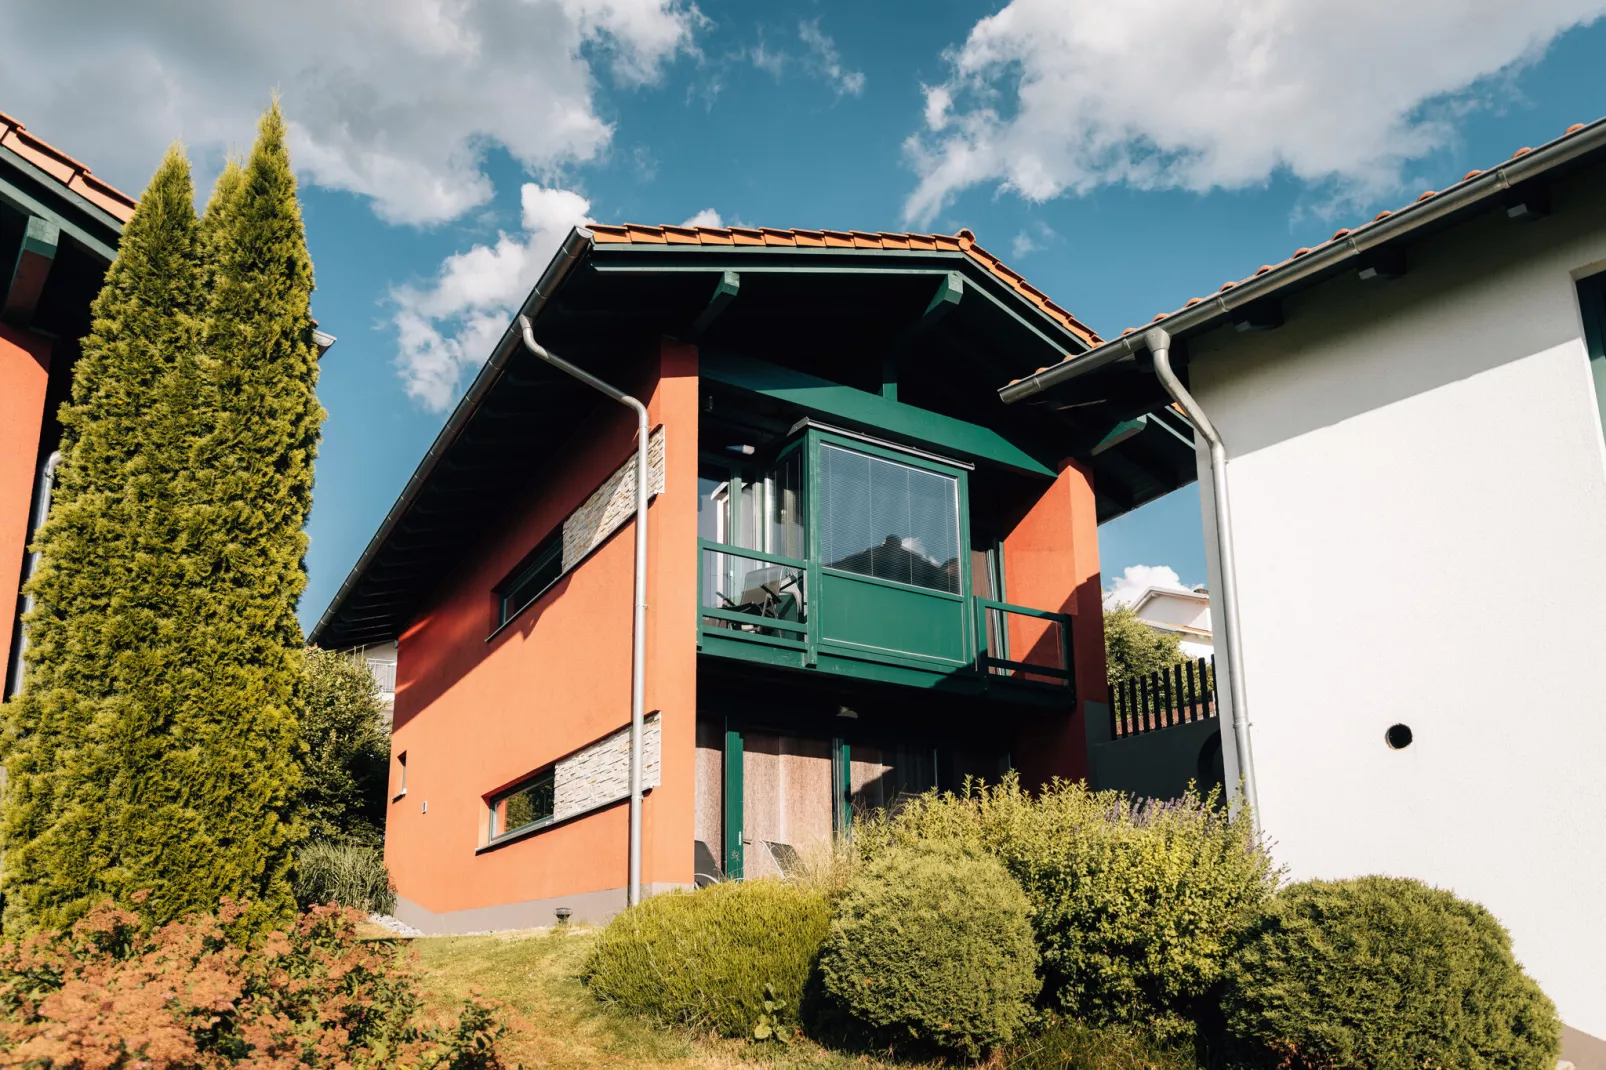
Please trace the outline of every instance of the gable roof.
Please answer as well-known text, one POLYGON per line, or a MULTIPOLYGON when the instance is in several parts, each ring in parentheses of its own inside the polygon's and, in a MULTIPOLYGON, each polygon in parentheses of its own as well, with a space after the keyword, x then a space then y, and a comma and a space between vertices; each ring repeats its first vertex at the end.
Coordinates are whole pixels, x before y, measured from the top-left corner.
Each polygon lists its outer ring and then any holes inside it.
POLYGON ((925 252, 962 252, 1086 343, 1094 347, 1103 341, 1094 331, 976 243, 974 233, 967 228, 950 235, 901 232, 876 232, 738 227, 609 225, 594 224, 589 228, 598 244, 621 243, 726 246, 762 246, 804 248, 870 249, 925 252))
MULTIPOLYGON (((923 387, 1009 426, 1012 440, 1063 457, 1059 431, 1075 427, 1075 414, 1007 412, 990 388, 1040 361, 1098 344, 1098 336, 978 246, 967 230, 954 235, 628 225, 590 225, 572 230, 519 309, 549 349, 605 380, 629 373, 631 356, 666 335, 694 339, 712 367, 716 356, 738 356, 755 346, 775 367, 812 366, 835 385, 855 388, 854 375, 875 378, 856 387, 880 396, 886 349, 901 343, 920 356, 905 388, 923 387), (775 330, 777 309, 809 327, 775 330), (821 346, 815 332, 828 323, 837 344, 821 346), (963 387, 950 371, 964 368, 963 387)), ((512 320, 316 625, 309 641, 336 649, 395 638, 513 495, 540 474, 530 459, 551 456, 604 399, 527 353, 512 320)), ((1151 455, 1175 438, 1175 450, 1160 457, 1168 471, 1194 465, 1191 441, 1173 431, 1125 440, 1092 459, 1104 472, 1145 441, 1151 455)), ((1157 494, 1160 480, 1141 481, 1131 473, 1099 481, 1124 493, 1109 509, 1124 510, 1157 494)), ((1103 426, 1082 429, 1091 447, 1106 435, 1103 426)), ((970 419, 934 403, 922 407, 970 419)))
POLYGON ((1119 337, 1082 354, 1068 354, 1059 364, 1041 367, 1032 375, 1011 381, 998 392, 1010 404, 1131 357, 1144 347, 1141 332, 1151 326, 1162 326, 1176 339, 1209 331, 1246 313, 1249 305, 1270 301, 1354 268, 1361 268, 1400 243, 1466 219, 1504 203, 1512 216, 1541 214, 1545 209, 1542 182, 1557 174, 1606 158, 1606 117, 1587 124, 1574 124, 1556 139, 1537 148, 1521 147, 1506 161, 1486 170, 1474 170, 1443 190, 1425 190, 1415 201, 1398 209, 1379 212, 1370 222, 1336 231, 1325 243, 1297 249, 1280 263, 1262 265, 1245 278, 1225 282, 1211 296, 1191 298, 1178 309, 1156 315, 1147 325, 1125 329, 1119 337))
POLYGON ((133 213, 136 200, 95 176, 87 166, 29 132, 19 120, 0 111, 0 146, 11 151, 95 207, 110 215, 120 223, 126 223, 133 213))

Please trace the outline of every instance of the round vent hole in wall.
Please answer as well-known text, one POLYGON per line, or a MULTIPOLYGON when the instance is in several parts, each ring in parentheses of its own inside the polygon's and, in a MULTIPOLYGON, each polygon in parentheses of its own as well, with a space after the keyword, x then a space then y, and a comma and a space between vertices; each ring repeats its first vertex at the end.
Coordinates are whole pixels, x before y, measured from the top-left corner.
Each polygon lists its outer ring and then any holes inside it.
POLYGON ((1391 749, 1400 750, 1409 746, 1413 741, 1413 734, 1411 728, 1404 724, 1395 724, 1388 728, 1385 734, 1386 743, 1391 749))

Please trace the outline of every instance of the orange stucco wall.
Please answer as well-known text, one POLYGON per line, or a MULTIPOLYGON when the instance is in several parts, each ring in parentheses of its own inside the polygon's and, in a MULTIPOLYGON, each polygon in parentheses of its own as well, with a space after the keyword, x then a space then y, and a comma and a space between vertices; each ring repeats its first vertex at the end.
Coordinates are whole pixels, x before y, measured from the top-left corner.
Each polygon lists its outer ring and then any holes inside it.
POLYGON ((49 340, 0 324, 0 595, 4 608, 0 610, 0 673, 11 650, 17 600, 25 556, 29 515, 37 477, 38 454, 49 375, 51 350, 49 340))
MULTIPOLYGON (((397 755, 406 754, 407 794, 389 804, 386 857, 400 896, 435 913, 618 889, 627 883, 627 807, 615 805, 476 856, 486 830, 485 795, 629 724, 634 531, 628 522, 490 642, 494 587, 632 454, 635 426, 629 410, 609 404, 543 466, 543 478, 513 493, 506 514, 442 584, 436 601, 400 636, 391 795, 399 790, 397 755)), ((647 399, 652 423, 664 427, 666 481, 649 510, 647 709, 661 711, 661 782, 644 803, 643 880, 648 885, 692 881, 696 683, 695 676, 697 361, 695 348, 666 342, 623 387, 647 399)))
MULTIPOLYGON (((1022 728, 1013 751, 1024 783, 1038 783, 1057 775, 1075 779, 1086 778, 1088 767, 1085 726, 1086 702, 1108 703, 1102 616, 1102 599, 1096 513, 1091 472, 1076 462, 1064 462, 1053 485, 1040 497, 1006 537, 1004 545, 1005 588, 1011 603, 1066 612, 1073 617, 1071 644, 1078 701, 1074 717, 1035 721, 1022 728)), ((1019 660, 1048 660, 1018 654, 1046 638, 1032 621, 1019 621, 1012 626, 1011 652, 1019 660)))

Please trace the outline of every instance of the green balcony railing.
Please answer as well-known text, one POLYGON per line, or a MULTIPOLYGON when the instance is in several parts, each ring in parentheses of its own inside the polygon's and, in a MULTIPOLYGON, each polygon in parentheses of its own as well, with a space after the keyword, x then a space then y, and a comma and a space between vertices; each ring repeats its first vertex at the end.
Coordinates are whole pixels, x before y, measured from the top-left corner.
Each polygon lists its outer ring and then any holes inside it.
POLYGON ((700 626, 703 630, 778 645, 806 647, 810 635, 807 562, 774 554, 699 540, 699 570, 700 626))
POLYGON ((1074 683, 1070 644, 1071 618, 1066 614, 1020 606, 990 599, 972 598, 976 615, 977 667, 980 671, 1018 681, 1073 689, 1074 683))
POLYGON ((728 656, 758 656, 771 663, 810 666, 843 657, 941 673, 975 673, 996 681, 1035 686, 1074 696, 1074 677, 1071 650, 1071 619, 1068 615, 980 597, 968 598, 858 577, 837 577, 839 590, 821 582, 836 573, 800 559, 704 540, 698 540, 699 642, 728 656), (867 612, 860 604, 865 594, 846 580, 888 590, 910 603, 895 614, 867 612), (948 627, 965 640, 951 653, 939 656, 948 627), (934 635, 929 652, 909 638, 921 638, 923 626, 934 635), (851 618, 860 632, 844 633, 843 614, 851 618), (819 606, 819 598, 846 600, 842 606, 819 606), (951 611, 958 614, 954 625, 943 624, 951 611), (908 617, 932 617, 929 627, 908 617), (964 614, 964 602, 969 601, 973 615, 964 614))

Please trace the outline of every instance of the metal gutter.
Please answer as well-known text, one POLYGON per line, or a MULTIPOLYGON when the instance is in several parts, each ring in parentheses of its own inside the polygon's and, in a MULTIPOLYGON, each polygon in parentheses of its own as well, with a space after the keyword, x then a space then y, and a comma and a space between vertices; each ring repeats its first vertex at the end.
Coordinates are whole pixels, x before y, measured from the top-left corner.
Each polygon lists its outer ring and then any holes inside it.
POLYGON ((502 374, 513 354, 523 349, 518 326, 519 317, 535 318, 592 245, 592 233, 578 226, 570 231, 553 262, 549 265, 444 426, 309 635, 308 642, 316 645, 340 614, 340 610, 404 518, 449 448, 453 445, 502 374))
MULTIPOLYGON (((1326 244, 1188 308, 1172 313, 1157 322, 1175 339, 1223 324, 1239 309, 1332 272, 1391 242, 1402 240, 1447 217, 1467 211, 1549 171, 1606 148, 1606 121, 1606 117, 1422 201, 1418 201, 1382 219, 1358 227, 1344 238, 1326 244)), ((1146 348, 1143 334, 1134 332, 1003 387, 998 393, 1004 402, 1011 404, 1129 357, 1146 348)))

